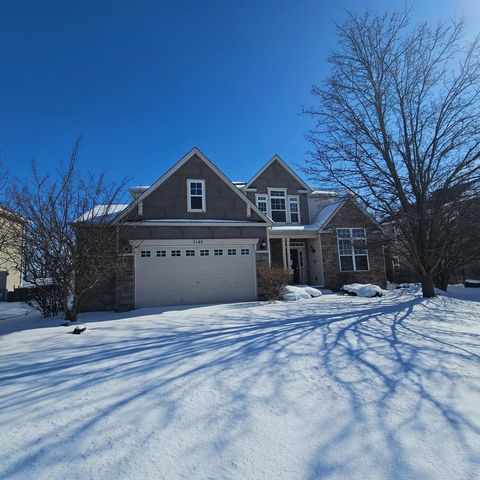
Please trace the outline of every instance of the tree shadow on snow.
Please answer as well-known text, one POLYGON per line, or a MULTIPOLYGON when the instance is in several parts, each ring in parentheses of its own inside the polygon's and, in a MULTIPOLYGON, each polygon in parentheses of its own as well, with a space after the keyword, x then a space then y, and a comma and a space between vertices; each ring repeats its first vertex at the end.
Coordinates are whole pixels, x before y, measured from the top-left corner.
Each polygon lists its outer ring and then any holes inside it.
MULTIPOLYGON (((311 439, 316 449, 309 463, 309 477, 313 479, 355 476, 356 459, 363 454, 366 462, 374 462, 384 478, 418 478, 422 476, 410 460, 403 438, 418 430, 419 435, 432 427, 425 423, 427 418, 434 418, 446 426, 474 465, 478 466, 480 459, 472 446, 471 437, 480 438, 478 427, 454 403, 457 386, 465 380, 464 370, 451 368, 456 363, 477 372, 480 364, 478 353, 479 336, 459 328, 449 329, 450 310, 433 309, 423 299, 400 298, 365 301, 339 297, 339 309, 332 311, 332 303, 323 304, 321 300, 298 304, 298 308, 279 303, 262 310, 258 303, 226 305, 218 322, 214 309, 192 309, 193 321, 184 322, 166 313, 164 322, 129 324, 128 333, 104 340, 85 335, 81 343, 52 347, 51 340, 39 343, 36 358, 45 358, 35 364, 24 352, 1 357, 0 381, 3 386, 16 386, 0 394, 0 430, 28 412, 29 421, 57 414, 56 399, 68 398, 75 422, 60 422, 42 437, 29 440, 12 460, 2 479, 20 473, 47 455, 50 464, 59 461, 54 452, 62 451, 62 457, 74 454, 83 440, 96 435, 95 448, 88 455, 101 454, 121 439, 132 425, 145 425, 134 433, 144 443, 177 420, 185 399, 208 387, 222 393, 212 408, 191 413, 199 426, 215 425, 219 433, 213 447, 211 439, 199 439, 192 448, 210 455, 225 451, 251 431, 255 409, 270 403, 277 405, 283 401, 287 410, 302 410, 302 405, 289 402, 290 389, 296 388, 303 361, 312 367, 320 379, 334 386, 344 407, 342 415, 322 415, 315 428, 323 433, 311 439), (93 387, 96 395, 91 399, 98 407, 84 410, 87 392, 93 387), (424 323, 410 321, 413 311, 424 318, 424 323), (446 395, 438 396, 439 384, 446 395), (338 450, 345 452, 339 462, 338 450)), ((471 479, 478 473, 472 466, 468 474, 471 479)), ((135 454, 119 451, 118 456, 135 454)))

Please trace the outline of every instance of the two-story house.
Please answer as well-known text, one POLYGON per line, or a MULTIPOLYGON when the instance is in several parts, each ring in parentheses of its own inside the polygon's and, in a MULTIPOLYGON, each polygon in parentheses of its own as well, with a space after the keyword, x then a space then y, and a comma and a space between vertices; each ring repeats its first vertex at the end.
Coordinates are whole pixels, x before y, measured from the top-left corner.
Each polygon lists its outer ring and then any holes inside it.
POLYGON ((116 251, 126 266, 93 292, 87 303, 87 309, 123 309, 167 305, 194 304, 256 300, 259 294, 257 270, 262 267, 279 267, 290 271, 292 282, 336 289, 349 282, 369 282, 384 285, 386 281, 380 226, 352 199, 312 189, 279 156, 274 156, 246 183, 233 183, 195 147, 153 184, 129 189, 133 199, 129 205, 121 208, 114 222, 118 232, 116 251))
POLYGON ((25 221, 15 213, 4 207, 0 207, 0 300, 6 300, 7 296, 7 292, 11 292, 16 288, 20 286, 22 278, 21 272, 22 268, 22 254, 23 236, 25 221))

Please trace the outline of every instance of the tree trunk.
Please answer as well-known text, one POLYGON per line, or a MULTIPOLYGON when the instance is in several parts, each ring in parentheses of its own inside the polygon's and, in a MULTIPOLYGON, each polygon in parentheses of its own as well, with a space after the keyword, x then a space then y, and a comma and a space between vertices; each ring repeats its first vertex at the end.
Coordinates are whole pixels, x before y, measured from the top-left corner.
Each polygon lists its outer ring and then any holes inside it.
POLYGON ((435 277, 435 287, 436 287, 444 291, 447 291, 450 278, 451 274, 449 270, 443 270, 445 271, 439 274, 435 277))
POLYGON ((424 275, 426 276, 422 276, 422 282, 421 280, 422 288, 422 293, 424 298, 431 298, 435 296, 434 287, 434 283, 432 275, 424 275))
POLYGON ((72 304, 73 305, 69 306, 69 299, 70 297, 69 292, 68 290, 64 296, 64 303, 63 307, 65 319, 69 321, 75 322, 77 320, 78 312, 77 303, 75 298, 73 299, 72 304))

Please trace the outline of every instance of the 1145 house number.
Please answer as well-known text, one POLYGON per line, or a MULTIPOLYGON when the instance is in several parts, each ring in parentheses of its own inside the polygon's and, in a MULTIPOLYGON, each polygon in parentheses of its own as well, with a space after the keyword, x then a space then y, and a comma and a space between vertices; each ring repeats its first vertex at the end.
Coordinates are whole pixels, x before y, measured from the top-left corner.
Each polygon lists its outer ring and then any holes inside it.
POLYGON ((202 240, 193 240, 193 244, 198 245, 198 244, 202 244, 205 242, 202 240))

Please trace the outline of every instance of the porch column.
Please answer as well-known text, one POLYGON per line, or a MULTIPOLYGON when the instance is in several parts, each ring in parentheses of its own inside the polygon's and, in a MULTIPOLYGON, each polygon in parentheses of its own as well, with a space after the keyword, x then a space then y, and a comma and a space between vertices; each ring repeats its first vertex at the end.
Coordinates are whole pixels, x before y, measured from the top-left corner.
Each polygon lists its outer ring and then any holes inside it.
POLYGON ((286 253, 288 265, 288 272, 291 273, 293 272, 292 267, 291 269, 290 252, 290 239, 288 238, 286 238, 286 253))
POLYGON ((282 251, 283 263, 283 268, 286 270, 288 266, 287 263, 286 249, 285 238, 281 238, 282 251))

